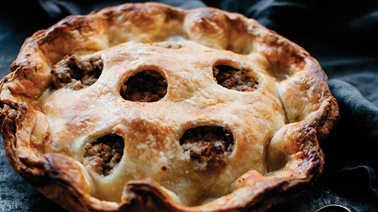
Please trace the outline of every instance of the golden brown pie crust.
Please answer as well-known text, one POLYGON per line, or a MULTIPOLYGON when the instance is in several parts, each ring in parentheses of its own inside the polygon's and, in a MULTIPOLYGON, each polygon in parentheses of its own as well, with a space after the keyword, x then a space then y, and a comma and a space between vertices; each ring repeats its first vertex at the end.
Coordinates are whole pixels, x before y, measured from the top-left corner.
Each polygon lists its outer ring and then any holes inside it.
POLYGON ((322 173, 324 160, 318 139, 329 135, 339 115, 338 106, 327 85, 327 77, 315 59, 299 46, 256 22, 239 14, 208 8, 185 10, 157 3, 130 3, 98 10, 83 16, 70 16, 47 29, 38 31, 25 41, 16 60, 11 64, 11 72, 1 80, 1 98, 0 121, 6 154, 14 170, 46 196, 71 211, 231 211, 264 210, 313 184, 322 173), (106 151, 107 156, 99 156, 102 150, 106 151), (134 88, 148 90, 138 93, 134 88), (213 137, 214 141, 199 142, 213 137), (105 164, 105 157, 112 159, 105 164), (143 82, 149 86, 138 86, 143 82), (132 82, 133 76, 139 76, 132 82))

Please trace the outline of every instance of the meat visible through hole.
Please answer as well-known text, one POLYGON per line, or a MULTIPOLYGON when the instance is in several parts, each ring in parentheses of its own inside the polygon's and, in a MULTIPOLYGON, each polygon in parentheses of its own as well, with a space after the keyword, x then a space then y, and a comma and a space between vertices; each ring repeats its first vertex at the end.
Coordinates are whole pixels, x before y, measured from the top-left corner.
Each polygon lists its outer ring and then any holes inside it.
POLYGON ((218 65, 214 67, 213 68, 213 75, 216 80, 218 84, 226 88, 234 90, 246 92, 251 91, 257 89, 258 83, 254 78, 247 76, 245 72, 241 70, 225 65, 218 65))
POLYGON ((96 82, 99 77, 102 73, 103 65, 102 59, 98 56, 94 56, 86 58, 79 58, 73 55, 68 55, 63 58, 60 62, 55 65, 53 70, 50 71, 53 76, 53 83, 56 88, 60 88, 64 86, 68 86, 76 90, 89 86, 96 82))
POLYGON ((219 170, 226 166, 230 156, 234 149, 234 140, 233 135, 230 130, 222 127, 208 126, 201 126, 194 128, 190 129, 185 132, 180 140, 180 143, 185 153, 189 155, 194 167, 194 171, 206 171, 219 170))
POLYGON ((114 167, 119 163, 123 155, 124 145, 124 141, 121 136, 109 134, 105 136, 98 138, 96 142, 92 143, 87 143, 85 148, 84 161, 84 165, 86 166, 90 165, 94 171, 105 176, 109 175, 114 167))
POLYGON ((155 102, 160 100, 166 95, 167 91, 167 83, 164 77, 160 73, 150 70, 142 71, 131 77, 125 82, 121 88, 121 96, 126 100, 144 102, 155 102))

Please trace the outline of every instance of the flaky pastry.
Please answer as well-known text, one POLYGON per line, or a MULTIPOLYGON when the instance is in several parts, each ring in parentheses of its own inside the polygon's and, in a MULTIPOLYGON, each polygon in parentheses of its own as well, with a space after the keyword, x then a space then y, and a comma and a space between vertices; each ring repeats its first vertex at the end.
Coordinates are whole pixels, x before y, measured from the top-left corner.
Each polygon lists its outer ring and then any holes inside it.
POLYGON ((0 118, 5 150, 13 169, 47 197, 72 211, 229 211, 264 210, 312 185, 322 172, 325 159, 318 142, 319 138, 329 135, 339 115, 338 106, 327 85, 327 77, 315 59, 301 47, 256 22, 239 14, 211 8, 185 10, 158 3, 128 3, 98 10, 86 15, 69 16, 47 29, 38 31, 26 39, 16 59, 11 66, 11 72, 1 80, 1 101, 0 118))

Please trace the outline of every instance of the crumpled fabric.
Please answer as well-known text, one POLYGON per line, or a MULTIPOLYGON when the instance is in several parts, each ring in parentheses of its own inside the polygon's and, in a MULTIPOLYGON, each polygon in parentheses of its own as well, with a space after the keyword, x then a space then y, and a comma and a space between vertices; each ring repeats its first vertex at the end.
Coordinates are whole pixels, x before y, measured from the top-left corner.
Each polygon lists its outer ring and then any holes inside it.
MULTIPOLYGON (((339 103, 341 118, 330 136, 321 141, 321 145, 326 157, 324 174, 314 186, 306 193, 287 202, 273 207, 268 211, 315 211, 326 204, 341 204, 358 211, 378 211, 378 162, 376 154, 378 150, 378 1, 370 0, 348 1, 324 0, 251 0, 247 1, 239 0, 160 0, 160 2, 187 9, 202 7, 214 7, 233 12, 241 13, 248 17, 255 19, 268 28, 273 30, 303 47, 314 57, 318 60, 329 78, 329 84, 331 91, 339 103)), ((15 58, 19 49, 25 38, 37 30, 46 28, 68 15, 86 14, 96 9, 128 2, 146 2, 142 0, 132 1, 111 0, 107 1, 95 0, 36 0, 34 1, 11 1, 9 6, 0 8, 0 69, 2 77, 9 72, 9 65, 15 58)), ((0 181, 0 211, 43 211, 47 210, 64 211, 61 207, 50 201, 37 192, 12 170, 5 158, 4 148, 0 146, 0 164, 1 168, 0 181)))

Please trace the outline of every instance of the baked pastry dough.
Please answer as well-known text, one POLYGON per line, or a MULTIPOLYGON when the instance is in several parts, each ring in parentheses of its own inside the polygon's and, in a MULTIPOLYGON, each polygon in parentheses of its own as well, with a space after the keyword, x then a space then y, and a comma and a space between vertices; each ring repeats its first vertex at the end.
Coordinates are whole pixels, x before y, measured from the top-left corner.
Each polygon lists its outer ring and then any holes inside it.
POLYGON ((157 3, 129 3, 96 11, 84 16, 70 16, 47 29, 38 31, 25 41, 16 60, 11 64, 11 72, 1 80, 1 131, 7 156, 14 170, 46 196, 73 211, 147 211, 238 211, 266 209, 312 184, 322 173, 324 158, 317 139, 328 135, 338 118, 338 106, 327 85, 327 77, 315 59, 299 46, 242 15, 211 8, 184 10, 157 3))

